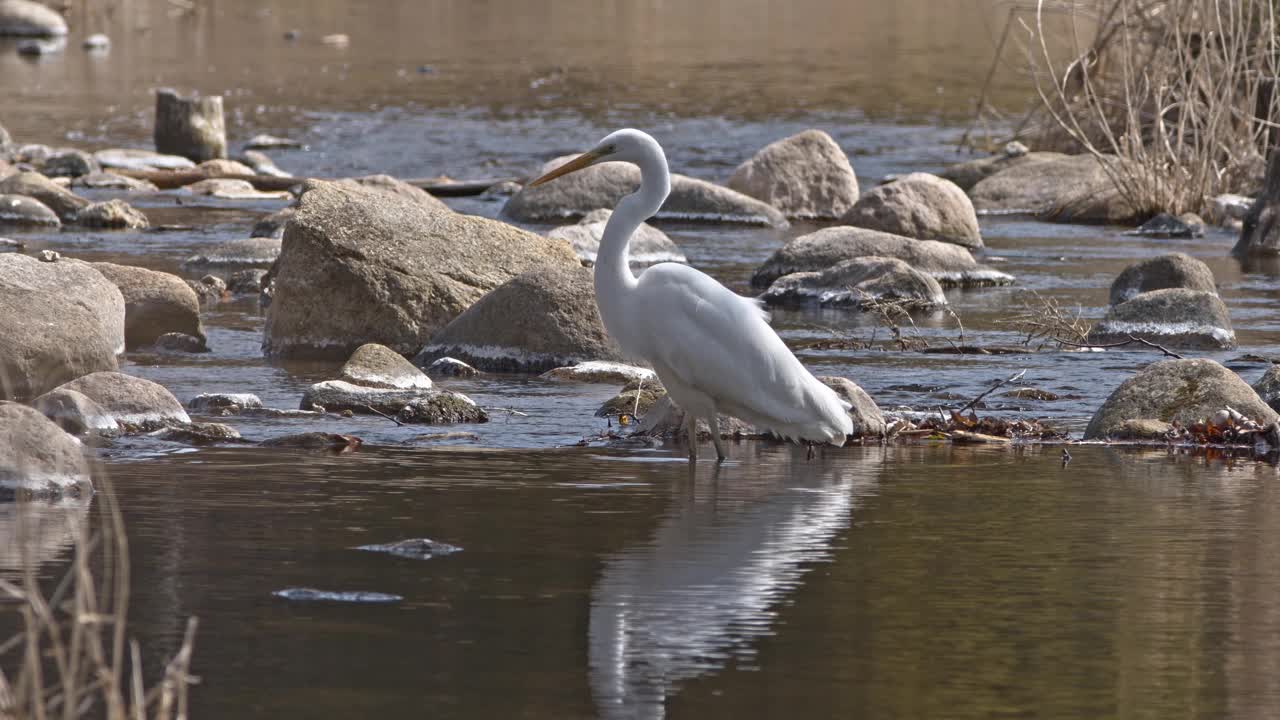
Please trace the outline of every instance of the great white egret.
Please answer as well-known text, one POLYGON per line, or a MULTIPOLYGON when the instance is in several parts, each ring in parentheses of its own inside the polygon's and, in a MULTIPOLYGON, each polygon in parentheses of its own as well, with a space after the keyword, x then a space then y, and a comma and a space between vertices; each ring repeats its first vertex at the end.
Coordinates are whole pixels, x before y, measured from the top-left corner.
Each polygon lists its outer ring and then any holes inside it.
POLYGON ((672 399, 686 414, 690 461, 697 460, 697 418, 707 421, 720 462, 726 457, 718 430, 717 413, 721 411, 788 439, 842 445, 852 429, 848 403, 808 372, 772 329, 759 302, 734 293, 704 273, 680 263, 660 263, 647 268, 638 278, 630 271, 628 253, 630 238, 639 225, 657 212, 670 192, 670 177, 665 155, 657 141, 643 131, 624 129, 610 134, 591 150, 530 182, 530 188, 603 161, 631 162, 640 168, 640 189, 620 200, 603 232, 594 272, 595 299, 605 328, 626 354, 650 363, 672 399))

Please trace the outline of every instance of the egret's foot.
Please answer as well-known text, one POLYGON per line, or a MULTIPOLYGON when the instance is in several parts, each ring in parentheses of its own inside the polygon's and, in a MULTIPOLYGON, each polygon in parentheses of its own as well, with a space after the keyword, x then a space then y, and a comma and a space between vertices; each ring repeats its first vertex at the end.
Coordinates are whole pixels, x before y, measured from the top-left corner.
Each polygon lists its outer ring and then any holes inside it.
POLYGON ((696 419, 691 415, 686 415, 685 427, 686 433, 686 439, 688 446, 688 457, 691 464, 697 461, 697 434, 696 419))
POLYGON ((719 454, 718 452, 717 459, 717 465, 721 465, 726 462, 727 458, 724 454, 719 454))
POLYGON ((717 415, 713 412, 708 419, 708 423, 714 445, 717 455, 717 464, 723 464, 727 458, 724 448, 722 439, 719 432, 717 415))
POLYGON ((806 460, 811 460, 815 457, 814 445, 812 442, 807 442, 807 449, 806 460))

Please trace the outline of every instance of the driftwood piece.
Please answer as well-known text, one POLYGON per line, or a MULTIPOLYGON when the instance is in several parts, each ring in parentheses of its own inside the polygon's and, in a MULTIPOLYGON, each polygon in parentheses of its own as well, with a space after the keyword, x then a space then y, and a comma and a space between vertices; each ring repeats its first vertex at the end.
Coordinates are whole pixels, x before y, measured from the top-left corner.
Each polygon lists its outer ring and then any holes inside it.
POLYGON ((182 97, 170 89, 161 89, 156 92, 154 139, 157 152, 186 157, 197 163, 212 159, 225 158, 227 148, 222 96, 182 97))

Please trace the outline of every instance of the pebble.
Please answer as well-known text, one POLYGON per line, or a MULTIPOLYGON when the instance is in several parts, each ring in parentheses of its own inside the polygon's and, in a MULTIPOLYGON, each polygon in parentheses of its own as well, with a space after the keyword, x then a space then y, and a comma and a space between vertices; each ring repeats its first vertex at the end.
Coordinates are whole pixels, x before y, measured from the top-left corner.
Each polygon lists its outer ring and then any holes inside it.
POLYGON ((101 51, 109 49, 111 42, 109 37, 102 33, 95 33, 85 38, 83 42, 84 49, 94 51, 101 51))

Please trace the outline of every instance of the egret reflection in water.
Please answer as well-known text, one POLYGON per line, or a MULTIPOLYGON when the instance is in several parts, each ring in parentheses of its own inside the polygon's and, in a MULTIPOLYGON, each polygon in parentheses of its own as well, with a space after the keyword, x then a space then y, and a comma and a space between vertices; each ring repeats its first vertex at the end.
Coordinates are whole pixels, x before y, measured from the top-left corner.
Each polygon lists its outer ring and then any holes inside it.
POLYGON ((650 541, 608 558, 593 589, 589 623, 590 685, 601 716, 612 718, 657 718, 665 715, 665 703, 679 683, 722 668, 729 660, 750 654, 753 641, 771 633, 779 603, 798 587, 812 563, 828 560, 834 539, 849 526, 853 509, 876 488, 880 455, 870 453, 866 464, 830 466, 822 458, 771 479, 726 478, 708 485, 702 478, 661 523, 650 541))

